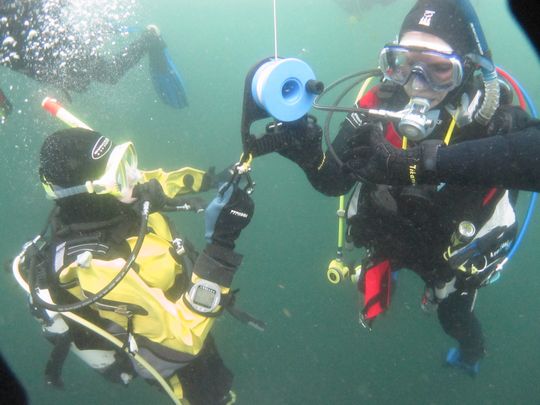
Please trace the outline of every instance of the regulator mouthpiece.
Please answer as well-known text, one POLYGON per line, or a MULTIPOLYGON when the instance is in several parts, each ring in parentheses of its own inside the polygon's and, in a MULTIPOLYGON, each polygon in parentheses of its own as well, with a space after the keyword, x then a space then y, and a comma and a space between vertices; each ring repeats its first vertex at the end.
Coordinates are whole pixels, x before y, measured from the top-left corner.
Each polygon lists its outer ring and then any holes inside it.
POLYGON ((425 138, 431 131, 436 123, 436 119, 431 119, 428 115, 430 104, 429 100, 424 98, 414 97, 410 101, 404 110, 401 112, 402 116, 398 124, 398 130, 401 135, 406 137, 412 141, 419 141, 425 138))
POLYGON ((316 95, 323 91, 315 79, 315 75, 311 68, 304 61, 294 58, 273 60, 265 63, 258 68, 252 80, 251 93, 256 104, 277 120, 287 122, 294 121, 302 117, 310 110, 316 95))

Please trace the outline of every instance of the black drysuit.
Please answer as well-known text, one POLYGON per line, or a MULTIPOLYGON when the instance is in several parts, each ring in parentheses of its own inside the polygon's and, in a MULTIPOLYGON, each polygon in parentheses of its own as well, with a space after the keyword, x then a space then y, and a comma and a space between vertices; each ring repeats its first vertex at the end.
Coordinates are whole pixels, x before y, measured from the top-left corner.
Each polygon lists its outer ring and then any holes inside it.
MULTIPOLYGON (((333 147, 343 166, 337 163, 330 153, 323 154, 317 142, 283 148, 278 152, 299 164, 314 187, 324 194, 334 196, 345 194, 355 187, 347 211, 348 228, 347 236, 357 247, 367 247, 369 254, 364 267, 368 273, 371 266, 388 260, 392 272, 406 267, 418 274, 429 288, 439 288, 451 282, 456 290, 438 302, 438 317, 446 333, 458 340, 464 361, 472 364, 484 355, 484 342, 481 327, 473 312, 477 289, 485 284, 509 249, 517 228, 513 207, 517 193, 501 189, 473 186, 435 185, 393 186, 359 183, 354 174, 355 161, 362 162, 361 154, 373 129, 357 113, 348 115, 341 125, 339 133, 333 142, 333 147), (480 247, 466 259, 448 258, 465 243, 458 243, 455 237, 459 224, 465 220, 475 225, 478 240, 470 246, 480 247)), ((387 109, 397 111, 404 107, 408 99, 400 87, 392 86, 388 88, 375 87, 363 100, 370 99, 362 107, 387 109)), ((488 129, 476 123, 454 128, 450 145, 487 136, 488 129)), ((452 116, 443 108, 437 125, 427 139, 444 139, 452 116)), ((392 124, 384 123, 385 136, 395 143, 400 140, 392 124)), ((317 131, 312 125, 310 131, 317 131)))
POLYGON ((147 53, 150 47, 158 42, 158 36, 145 31, 138 39, 128 45, 117 54, 106 55, 91 44, 83 43, 92 33, 86 33, 86 37, 77 35, 77 30, 65 25, 62 16, 60 2, 49 3, 39 0, 21 1, 0 2, 0 65, 21 73, 38 81, 53 85, 65 91, 84 92, 93 81, 109 84, 114 84, 147 53))

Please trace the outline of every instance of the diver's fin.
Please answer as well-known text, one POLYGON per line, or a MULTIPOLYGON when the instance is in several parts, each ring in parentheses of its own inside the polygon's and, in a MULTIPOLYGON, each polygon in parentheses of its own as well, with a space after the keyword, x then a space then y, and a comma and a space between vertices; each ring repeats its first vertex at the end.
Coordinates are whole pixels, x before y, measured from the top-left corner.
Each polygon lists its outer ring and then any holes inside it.
POLYGON ((186 107, 188 103, 185 91, 184 81, 170 55, 165 42, 161 40, 161 46, 150 49, 149 54, 150 74, 156 92, 162 101, 166 104, 174 108, 179 109, 186 107))
POLYGON ((468 363, 463 361, 460 350, 457 348, 451 348, 448 352, 446 358, 446 364, 452 367, 459 368, 464 370, 473 377, 479 373, 479 360, 473 364, 468 363))

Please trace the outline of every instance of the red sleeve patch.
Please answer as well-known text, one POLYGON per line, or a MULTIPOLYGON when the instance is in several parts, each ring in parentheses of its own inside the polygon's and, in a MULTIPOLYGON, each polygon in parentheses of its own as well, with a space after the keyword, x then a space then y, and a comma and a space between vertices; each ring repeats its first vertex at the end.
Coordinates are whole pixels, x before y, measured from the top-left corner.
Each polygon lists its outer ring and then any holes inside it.
POLYGON ((376 108, 380 105, 379 99, 377 94, 378 92, 378 85, 370 90, 360 99, 358 103, 358 107, 363 108, 376 108))

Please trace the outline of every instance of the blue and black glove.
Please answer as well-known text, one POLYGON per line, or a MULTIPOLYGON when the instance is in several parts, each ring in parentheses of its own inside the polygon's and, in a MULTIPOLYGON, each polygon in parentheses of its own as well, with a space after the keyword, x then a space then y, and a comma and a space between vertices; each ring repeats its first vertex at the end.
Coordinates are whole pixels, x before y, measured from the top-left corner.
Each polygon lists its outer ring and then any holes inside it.
POLYGON ((208 243, 213 243, 229 249, 234 249, 236 240, 239 236, 241 232, 249 223, 254 213, 254 203, 249 195, 235 183, 224 185, 216 197, 210 203, 206 209, 205 216, 205 237, 208 243))

